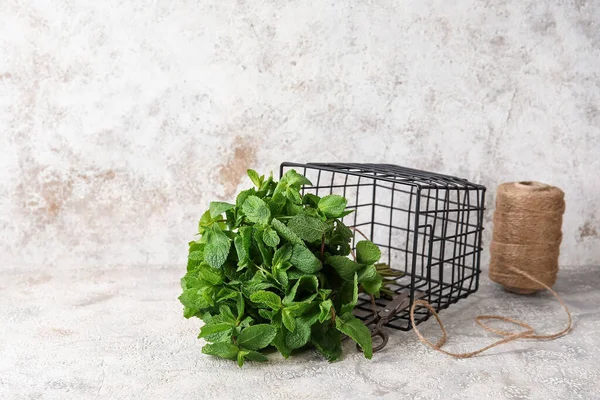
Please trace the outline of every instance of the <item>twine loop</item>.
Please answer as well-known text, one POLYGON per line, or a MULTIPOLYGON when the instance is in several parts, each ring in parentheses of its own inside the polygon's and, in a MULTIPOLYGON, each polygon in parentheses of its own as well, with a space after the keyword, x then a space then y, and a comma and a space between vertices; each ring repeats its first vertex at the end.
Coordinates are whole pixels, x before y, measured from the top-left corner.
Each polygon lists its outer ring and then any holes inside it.
POLYGON ((435 350, 456 358, 470 358, 492 348, 521 339, 531 339, 538 340, 559 338, 569 332, 572 326, 572 316, 566 304, 551 287, 557 279, 559 250, 562 239, 562 219, 565 209, 564 192, 556 187, 537 182, 526 181, 522 182, 500 184, 497 191, 493 236, 490 248, 490 279, 502 285, 508 291, 520 294, 529 294, 546 289, 557 299, 566 312, 568 319, 567 326, 561 331, 550 334, 537 334, 532 326, 522 321, 498 315, 480 315, 475 318, 476 323, 485 330, 495 333, 503 338, 489 345, 474 351, 465 353, 452 353, 441 348, 447 342, 447 332, 439 316, 433 307, 425 300, 415 300, 410 309, 410 320, 413 328, 420 341, 435 350), (418 329, 414 320, 414 312, 416 307, 426 307, 436 320, 442 332, 442 336, 436 344, 425 338, 418 329), (524 329, 518 332, 511 332, 491 327, 485 323, 492 320, 510 323, 524 329))

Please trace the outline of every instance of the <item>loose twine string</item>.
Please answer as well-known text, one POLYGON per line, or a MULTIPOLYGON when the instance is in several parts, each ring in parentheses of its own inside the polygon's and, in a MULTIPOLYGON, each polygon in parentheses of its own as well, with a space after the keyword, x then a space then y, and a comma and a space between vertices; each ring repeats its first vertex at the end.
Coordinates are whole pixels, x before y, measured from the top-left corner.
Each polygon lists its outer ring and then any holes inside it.
POLYGON ((415 300, 410 309, 410 320, 414 331, 421 342, 434 350, 456 358, 469 358, 495 347, 521 339, 548 340, 563 336, 572 329, 572 316, 567 306, 560 296, 550 287, 557 279, 559 246, 562 238, 561 228, 564 209, 564 193, 558 188, 536 182, 518 182, 499 185, 495 212, 493 238, 491 247, 490 278, 504 286, 507 291, 523 294, 529 294, 544 289, 548 290, 559 302, 566 312, 568 319, 567 326, 561 331, 550 334, 537 334, 532 326, 520 320, 498 315, 480 315, 474 318, 479 326, 504 338, 477 350, 464 353, 456 353, 441 349, 447 340, 447 332, 439 316, 431 304, 424 300, 415 300), (427 308, 435 318, 442 332, 442 337, 435 343, 425 338, 417 328, 414 317, 415 309, 421 306, 427 308), (490 327, 483 322, 491 320, 506 322, 525 328, 520 332, 510 332, 490 327))

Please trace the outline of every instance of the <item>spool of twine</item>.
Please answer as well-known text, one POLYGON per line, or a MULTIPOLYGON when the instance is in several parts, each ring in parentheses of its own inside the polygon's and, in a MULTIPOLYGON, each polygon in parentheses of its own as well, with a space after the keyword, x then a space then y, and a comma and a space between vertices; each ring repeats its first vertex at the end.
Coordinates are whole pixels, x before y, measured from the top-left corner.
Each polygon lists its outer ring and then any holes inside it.
POLYGON ((490 248, 490 264, 489 273, 490 279, 502 285, 506 290, 521 294, 531 294, 545 289, 545 286, 553 286, 557 279, 559 251, 562 238, 562 219, 565 209, 564 192, 556 187, 537 182, 502 183, 497 189, 496 208, 493 219, 494 223, 493 236, 490 248), (545 285, 542 285, 524 277, 506 266, 510 266, 528 274, 545 285))
POLYGON ((410 309, 410 319, 414 331, 421 342, 435 350, 456 358, 469 358, 497 346, 521 339, 554 339, 562 336, 569 332, 572 326, 572 318, 567 306, 557 293, 551 287, 557 279, 559 249, 562 238, 562 218, 565 209, 564 192, 558 188, 537 182, 502 183, 498 188, 494 223, 493 238, 490 248, 491 255, 489 275, 492 280, 503 285, 507 291, 522 294, 529 294, 542 290, 548 290, 559 302, 568 316, 567 326, 558 332, 546 334, 537 334, 532 326, 522 321, 498 315, 480 315, 475 318, 476 323, 484 329, 499 335, 503 338, 482 348, 467 353, 456 353, 441 349, 447 339, 447 333, 439 316, 431 305, 425 300, 415 300, 410 309), (436 344, 425 338, 417 328, 414 318, 415 309, 419 307, 426 307, 435 318, 442 331, 442 336, 436 344), (525 329, 519 332, 510 332, 487 326, 484 321, 495 320, 511 323, 525 329))

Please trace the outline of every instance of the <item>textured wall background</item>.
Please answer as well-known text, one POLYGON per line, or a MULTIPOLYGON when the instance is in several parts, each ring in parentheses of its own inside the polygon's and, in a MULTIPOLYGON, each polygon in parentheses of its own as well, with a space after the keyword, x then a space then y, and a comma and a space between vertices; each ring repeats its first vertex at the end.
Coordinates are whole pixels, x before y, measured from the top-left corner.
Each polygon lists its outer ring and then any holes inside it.
POLYGON ((212 199, 232 199, 237 188, 249 183, 243 175, 249 166, 262 171, 276 168, 281 161, 345 161, 387 162, 459 175, 489 186, 488 223, 498 182, 533 178, 560 186, 568 195, 562 263, 572 265, 600 262, 600 2, 587 0, 426 1, 375 0, 369 1, 248 1, 67 0, 61 1, 1 0, 0 5, 0 252, 3 268, 25 264, 65 267, 117 264, 183 264, 187 241, 194 236, 198 217, 212 199))

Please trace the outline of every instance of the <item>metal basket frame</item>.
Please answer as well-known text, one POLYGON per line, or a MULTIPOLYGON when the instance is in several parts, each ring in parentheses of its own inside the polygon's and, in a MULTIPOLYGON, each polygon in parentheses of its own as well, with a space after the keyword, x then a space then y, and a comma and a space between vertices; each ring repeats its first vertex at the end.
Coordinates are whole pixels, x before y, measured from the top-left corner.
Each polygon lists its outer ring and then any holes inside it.
MULTIPOLYGON (((386 287, 398 295, 409 291, 409 302, 390 319, 385 326, 405 331, 410 330, 409 308, 416 298, 426 299, 437 312, 477 291, 479 282, 485 191, 485 187, 460 178, 388 164, 322 163, 299 163, 283 162, 280 168, 280 175, 292 168, 306 176, 314 185, 303 187, 303 193, 313 193, 317 195, 340 194, 348 199, 348 208, 355 211, 342 219, 344 223, 354 229, 352 247, 365 236, 379 246, 382 251, 382 262, 386 262, 392 269, 403 271, 404 275, 386 287)), ((374 312, 369 295, 361 294, 354 312, 360 319, 367 320, 374 312)), ((430 312, 422 308, 415 311, 415 323, 419 324, 430 317, 430 312)), ((380 297, 374 301, 383 310, 390 301, 391 297, 380 297)))

